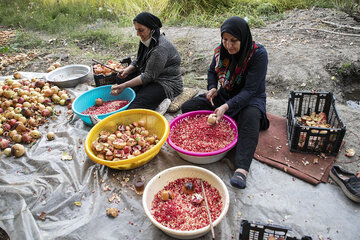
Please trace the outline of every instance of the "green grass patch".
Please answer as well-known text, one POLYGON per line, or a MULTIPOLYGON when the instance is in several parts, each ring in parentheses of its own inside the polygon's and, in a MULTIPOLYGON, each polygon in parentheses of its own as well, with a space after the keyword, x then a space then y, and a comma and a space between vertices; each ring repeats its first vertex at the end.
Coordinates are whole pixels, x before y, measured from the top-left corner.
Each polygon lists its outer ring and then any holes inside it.
POLYGON ((124 34, 115 32, 111 29, 103 28, 93 29, 90 30, 73 32, 69 34, 69 38, 79 45, 92 45, 94 44, 100 46, 100 47, 117 49, 120 51, 132 52, 137 50, 139 39, 138 38, 125 36, 124 34))
POLYGON ((352 63, 348 61, 346 62, 345 62, 337 69, 336 74, 338 75, 342 75, 348 72, 349 72, 350 69, 352 65, 352 63))
POLYGON ((12 52, 16 52, 17 50, 18 44, 9 44, 11 45, 0 46, 0 53, 3 54, 8 54, 12 52))
POLYGON ((360 12, 360 4, 358 0, 334 0, 334 6, 341 10, 349 13, 356 12, 360 12))
POLYGON ((10 46, 14 46, 14 50, 21 49, 32 49, 42 47, 45 45, 45 42, 37 36, 37 34, 30 32, 21 31, 17 31, 16 34, 15 38, 12 40, 10 46))
POLYGON ((124 0, 104 0, 100 1, 94 0, 2 0, 0 3, 0 24, 4 26, 23 27, 29 29, 45 31, 52 33, 56 33, 76 31, 80 27, 87 24, 91 24, 99 20, 104 20, 117 23, 121 26, 128 26, 132 25, 132 20, 136 15, 142 11, 148 11, 160 17, 164 24, 181 26, 188 25, 206 27, 218 27, 227 18, 235 15, 243 17, 248 17, 252 26, 263 25, 265 20, 279 19, 284 11, 296 8, 309 8, 313 6, 324 7, 330 7, 339 6, 350 9, 356 5, 354 1, 348 0, 317 0, 313 1, 309 0, 134 0, 130 1, 124 0))
POLYGON ((348 71, 352 64, 350 63, 352 62, 344 62, 338 70, 338 72, 336 73, 341 74, 348 71))
POLYGON ((5 26, 22 27, 35 30, 41 30, 53 33, 68 31, 72 31, 81 25, 94 22, 98 19, 104 19, 116 21, 117 17, 115 13, 102 1, 99 2, 94 0, 57 1, 45 0, 35 0, 31 1, 27 0, 2 0, 0 4, 0 23, 5 26))

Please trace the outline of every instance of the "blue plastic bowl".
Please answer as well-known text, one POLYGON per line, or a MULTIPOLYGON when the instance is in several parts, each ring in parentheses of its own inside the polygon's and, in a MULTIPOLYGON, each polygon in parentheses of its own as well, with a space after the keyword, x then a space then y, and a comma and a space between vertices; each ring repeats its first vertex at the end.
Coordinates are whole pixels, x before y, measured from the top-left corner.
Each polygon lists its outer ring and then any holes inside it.
POLYGON ((136 95, 134 91, 130 88, 126 88, 122 93, 116 96, 110 94, 111 90, 111 85, 107 85, 98 87, 88 91, 76 98, 72 104, 72 111, 80 117, 87 125, 92 126, 92 124, 89 115, 82 114, 82 112, 95 105, 95 98, 101 98, 105 101, 122 100, 126 100, 131 101, 127 105, 115 111, 109 113, 97 115, 98 119, 103 119, 113 114, 127 109, 130 104, 134 99, 136 95))

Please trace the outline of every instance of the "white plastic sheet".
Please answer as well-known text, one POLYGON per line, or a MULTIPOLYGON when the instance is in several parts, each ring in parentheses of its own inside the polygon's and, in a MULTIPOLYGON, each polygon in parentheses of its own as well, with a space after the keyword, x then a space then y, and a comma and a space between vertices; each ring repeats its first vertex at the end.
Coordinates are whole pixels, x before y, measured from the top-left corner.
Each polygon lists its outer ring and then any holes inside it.
MULTIPOLYGON (((140 174, 148 181, 159 172, 173 166, 191 164, 181 159, 166 142, 157 156, 147 164, 137 169, 125 171, 111 169, 95 163, 87 157, 84 148, 85 139, 90 128, 77 117, 69 120, 65 107, 56 106, 63 111, 58 119, 39 128, 43 136, 34 145, 26 147, 26 154, 19 158, 0 156, 0 225, 9 235, 11 239, 154 239, 172 239, 150 223, 143 211, 141 197, 133 191, 132 180, 140 174), (119 215, 115 218, 107 217, 106 210, 109 206, 119 209, 119 215), (55 132, 56 136, 55 141, 47 141, 45 135, 49 131, 55 132), (61 160, 63 153, 73 156, 71 160, 61 160), (38 218, 43 211, 46 215, 45 220, 38 218), (120 200, 108 201, 115 194, 120 200)), ((223 221, 215 229, 216 239, 238 239, 241 220, 245 219, 266 224, 270 223, 292 228, 288 235, 300 238, 306 234, 314 239, 330 239, 334 240, 359 239, 359 228, 360 224, 359 205, 352 202, 345 196, 337 185, 323 184, 313 186, 276 169, 253 160, 247 182, 247 188, 243 190, 234 189, 229 183, 232 172, 229 167, 228 160, 224 159, 216 163, 200 166, 212 171, 224 181, 229 190, 231 202, 229 210, 223 221)), ((88 84, 82 84, 73 89, 67 89, 71 95, 77 96, 91 88, 88 84)), ((200 239, 211 239, 210 233, 200 239)), ((169 121, 175 116, 165 115, 169 121)))

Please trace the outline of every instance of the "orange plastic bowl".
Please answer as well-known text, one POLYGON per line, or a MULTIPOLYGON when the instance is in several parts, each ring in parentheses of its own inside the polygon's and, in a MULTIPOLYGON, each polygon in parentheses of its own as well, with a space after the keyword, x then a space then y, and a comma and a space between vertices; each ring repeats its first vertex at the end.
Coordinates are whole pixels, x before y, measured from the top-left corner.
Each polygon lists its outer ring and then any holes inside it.
POLYGON ((89 158, 95 162, 115 169, 124 170, 130 170, 141 166, 145 164, 155 157, 159 153, 169 134, 169 124, 164 116, 154 111, 145 109, 132 109, 119 112, 109 116, 102 120, 93 127, 88 134, 85 141, 85 150, 89 158), (151 149, 135 157, 129 159, 118 161, 110 161, 101 159, 96 156, 91 148, 92 142, 96 140, 102 130, 106 130, 110 132, 116 132, 118 125, 123 124, 127 125, 140 120, 142 120, 146 122, 145 128, 152 134, 156 134, 160 141, 151 149))

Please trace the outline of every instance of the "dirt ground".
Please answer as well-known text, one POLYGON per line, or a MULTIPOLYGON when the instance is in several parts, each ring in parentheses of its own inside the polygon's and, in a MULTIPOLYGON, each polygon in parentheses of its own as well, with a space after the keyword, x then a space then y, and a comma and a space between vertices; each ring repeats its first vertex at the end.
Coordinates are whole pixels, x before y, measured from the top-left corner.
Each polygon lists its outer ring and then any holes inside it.
MULTIPOLYGON (((298 91, 304 91, 333 92, 335 96, 337 109, 341 118, 346 126, 345 144, 337 159, 338 164, 351 171, 360 171, 360 120, 360 110, 356 104, 351 108, 347 103, 348 99, 357 104, 360 99, 360 23, 345 13, 334 10, 316 8, 309 10, 298 10, 287 12, 282 20, 269 23, 265 26, 260 28, 252 28, 253 39, 261 43, 268 50, 269 62, 267 77, 267 112, 286 117, 288 99, 288 95, 291 90, 298 91), (357 153, 352 159, 345 156, 346 148, 354 148, 357 153)), ((183 27, 163 27, 162 30, 166 35, 177 47, 182 57, 182 70, 186 86, 204 89, 206 85, 206 71, 211 60, 213 48, 220 42, 219 28, 207 28, 183 27)), ((73 63, 91 65, 91 60, 85 53, 96 47, 90 44, 77 51, 67 50, 65 42, 63 47, 44 50, 21 70, 26 71, 45 72, 49 64, 49 59, 60 60, 62 65, 73 63)), ((11 74, 18 69, 10 66, 0 72, 1 76, 11 74)), ((113 49, 97 49, 96 50, 107 54, 112 52, 121 58, 122 54, 113 49)), ((135 36, 134 28, 123 28, 118 30, 126 32, 131 36, 135 36)), ((136 55, 135 52, 128 55, 136 55)), ((52 38, 48 36, 46 40, 52 38)))

